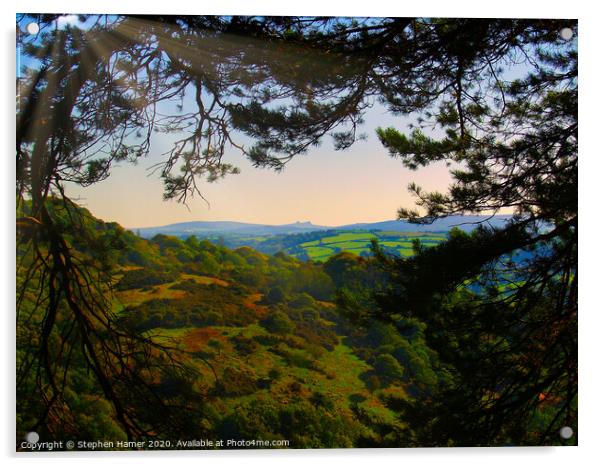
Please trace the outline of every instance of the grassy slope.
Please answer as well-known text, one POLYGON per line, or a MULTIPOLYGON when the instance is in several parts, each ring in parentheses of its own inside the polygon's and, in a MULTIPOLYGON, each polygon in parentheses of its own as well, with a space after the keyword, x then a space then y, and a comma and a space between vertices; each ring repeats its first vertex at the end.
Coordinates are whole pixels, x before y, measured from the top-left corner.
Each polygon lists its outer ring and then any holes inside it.
MULTIPOLYGON (((211 326, 199 328, 192 327, 152 329, 146 333, 159 342, 176 346, 187 351, 205 354, 204 359, 222 376, 227 368, 248 373, 256 379, 267 379, 271 370, 277 370, 281 375, 268 386, 246 395, 221 397, 216 402, 224 412, 231 412, 239 405, 254 398, 275 400, 279 403, 286 404, 292 399, 291 386, 300 384, 300 391, 295 395, 309 399, 314 393, 321 393, 335 402, 337 409, 350 415, 353 403, 361 407, 375 417, 391 424, 397 423, 395 414, 384 405, 378 396, 378 391, 371 392, 366 386, 361 376, 373 368, 353 354, 352 349, 344 343, 344 337, 339 337, 339 344, 331 351, 324 350, 317 358, 306 350, 292 347, 282 342, 277 346, 302 361, 311 361, 309 368, 294 364, 270 350, 269 346, 261 344, 251 354, 242 356, 236 350, 231 338, 242 336, 247 338, 270 335, 260 324, 253 323, 243 327, 211 326), (215 346, 216 340, 220 343, 218 350, 215 346)), ((155 298, 186 299, 186 292, 169 288, 178 281, 152 287, 147 291, 136 289, 118 293, 122 306, 135 305, 146 300, 155 298)), ((208 389, 214 384, 215 376, 207 363, 200 359, 195 359, 208 389)), ((193 279, 201 284, 217 283, 228 287, 228 282, 210 277, 181 274, 180 280, 193 279)), ((250 306, 263 307, 254 303, 261 299, 261 295, 251 294, 246 300, 250 306)), ((401 386, 395 388, 403 394, 401 386)), ((323 304, 327 306, 333 306, 332 302, 323 304)))

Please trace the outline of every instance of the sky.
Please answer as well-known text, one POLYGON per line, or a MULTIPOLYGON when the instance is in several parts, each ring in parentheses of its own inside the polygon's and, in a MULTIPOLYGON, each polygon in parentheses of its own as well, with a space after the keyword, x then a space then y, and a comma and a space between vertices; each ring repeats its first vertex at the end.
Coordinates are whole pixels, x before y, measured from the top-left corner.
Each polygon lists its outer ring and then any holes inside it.
MULTIPOLYGON (((115 221, 128 228, 157 226, 180 222, 225 220, 274 225, 309 221, 317 225, 334 226, 360 222, 373 222, 395 219, 398 207, 413 207, 414 203, 406 188, 413 180, 427 190, 445 191, 451 180, 448 167, 440 164, 414 171, 405 168, 399 159, 391 158, 376 136, 375 128, 393 126, 405 132, 411 120, 391 116, 384 107, 375 104, 365 115, 365 123, 359 130, 368 136, 367 141, 359 141, 346 151, 335 151, 330 138, 325 138, 322 145, 294 158, 282 172, 255 168, 234 148, 225 153, 224 162, 232 163, 240 169, 240 174, 228 176, 213 183, 203 183, 200 188, 206 201, 197 196, 184 205, 176 202, 163 200, 163 185, 158 175, 150 172, 150 167, 162 160, 161 155, 170 149, 170 144, 177 136, 161 134, 153 136, 149 155, 134 165, 125 162, 113 167, 108 179, 86 188, 66 183, 66 193, 98 217, 106 221, 115 221)), ((79 19, 74 15, 67 15, 61 18, 59 27, 77 24, 79 19)), ((238 140, 248 146, 252 141, 240 134, 238 140)))
POLYGON ((108 179, 86 188, 68 184, 67 192, 96 216, 106 221, 115 221, 128 228, 155 226, 181 222, 226 220, 274 225, 309 221, 317 225, 335 226, 359 222, 372 222, 395 219, 398 207, 412 207, 414 202, 407 190, 408 183, 414 181, 428 190, 446 190, 451 180, 448 167, 441 164, 414 171, 405 168, 400 160, 392 158, 378 140, 374 130, 379 126, 393 126, 405 131, 410 120, 389 116, 383 107, 375 106, 367 112, 362 131, 368 135, 367 141, 359 141, 346 151, 335 151, 330 138, 326 138, 320 147, 311 149, 305 154, 296 156, 281 172, 253 167, 236 149, 228 150, 224 159, 240 168, 241 174, 230 175, 213 183, 203 183, 200 189, 206 201, 197 196, 184 205, 176 202, 163 200, 163 186, 158 174, 152 174, 149 168, 161 159, 161 154, 169 149, 169 141, 165 136, 153 138, 149 156, 135 165, 124 163, 113 168, 108 179))

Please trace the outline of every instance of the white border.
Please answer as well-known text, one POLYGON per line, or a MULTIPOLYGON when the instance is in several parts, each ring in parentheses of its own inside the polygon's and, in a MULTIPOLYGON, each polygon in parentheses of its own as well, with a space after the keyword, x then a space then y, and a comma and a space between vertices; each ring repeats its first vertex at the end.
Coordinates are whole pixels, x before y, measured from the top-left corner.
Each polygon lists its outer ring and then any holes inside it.
POLYGON ((1 328, 2 374, 0 385, 2 420, 0 424, 0 439, 3 455, 11 463, 18 460, 20 464, 69 464, 80 463, 83 458, 92 464, 104 464, 108 461, 143 461, 149 464, 162 464, 172 459, 181 464, 199 464, 208 463, 258 465, 286 463, 290 466, 310 463, 343 462, 352 466, 376 460, 380 464, 473 465, 543 464, 547 465, 593 464, 596 457, 602 457, 597 449, 602 399, 601 366, 598 362, 602 307, 599 300, 601 226, 598 193, 599 179, 602 173, 599 133, 601 68, 600 63, 600 15, 591 2, 563 1, 527 2, 523 0, 504 0, 499 2, 432 0, 422 2, 338 0, 304 0, 300 2, 287 2, 283 0, 221 0, 214 2, 173 0, 169 2, 142 0, 123 0, 109 4, 106 0, 69 1, 65 0, 20 0, 13 9, 6 4, 2 5, 2 38, 5 70, 2 74, 2 133, 5 150, 1 170, 1 217, 0 295, 3 299, 1 328), (580 373, 579 448, 529 448, 372 450, 254 451, 123 453, 110 452, 65 454, 15 455, 14 450, 14 240, 14 100, 15 84, 14 19, 17 12, 93 13, 232 14, 397 16, 579 18, 580 106, 581 136, 579 193, 581 210, 579 272, 580 278, 579 365, 580 373))

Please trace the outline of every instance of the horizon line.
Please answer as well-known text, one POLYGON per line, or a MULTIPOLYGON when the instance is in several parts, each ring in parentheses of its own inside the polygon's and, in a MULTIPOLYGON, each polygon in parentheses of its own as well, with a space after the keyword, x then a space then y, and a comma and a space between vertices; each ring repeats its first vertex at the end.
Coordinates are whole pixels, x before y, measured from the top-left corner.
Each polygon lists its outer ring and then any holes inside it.
MULTIPOLYGON (((310 224, 313 226, 327 228, 336 228, 350 225, 361 224, 369 225, 370 224, 388 222, 394 221, 399 222, 405 222, 410 223, 406 220, 398 219, 393 218, 375 221, 359 221, 334 225, 326 225, 314 224, 311 220, 303 221, 296 221, 285 223, 269 224, 271 223, 262 223, 234 220, 194 220, 142 227, 124 227, 125 229, 130 230, 160 228, 179 225, 197 223, 235 223, 249 225, 253 225, 269 227, 277 227, 301 224, 310 224)), ((443 218, 462 217, 484 217, 488 218, 505 217, 511 217, 513 214, 497 214, 493 215, 489 214, 459 214, 455 215, 451 215, 443 218)))

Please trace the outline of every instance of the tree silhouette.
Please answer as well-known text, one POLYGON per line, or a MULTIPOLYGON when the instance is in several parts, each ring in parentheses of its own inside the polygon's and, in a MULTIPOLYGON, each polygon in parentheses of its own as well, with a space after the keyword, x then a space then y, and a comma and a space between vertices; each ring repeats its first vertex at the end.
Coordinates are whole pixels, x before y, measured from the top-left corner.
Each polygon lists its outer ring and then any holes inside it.
POLYGON ((415 423, 423 444, 485 445, 511 443, 558 443, 557 433, 562 425, 576 425, 577 365, 577 56, 574 44, 565 44, 557 31, 543 26, 510 40, 496 43, 491 51, 486 40, 461 50, 455 58, 458 79, 449 98, 441 100, 431 121, 446 134, 435 140, 418 129, 407 136, 394 129, 380 129, 377 134, 393 156, 398 157, 411 169, 446 160, 458 167, 452 170, 453 182, 448 193, 427 193, 413 183, 410 187, 423 211, 400 209, 399 216, 419 224, 452 214, 476 212, 493 214, 511 207, 515 215, 505 228, 492 228, 483 223, 472 236, 455 232, 448 241, 432 249, 419 248, 415 257, 401 261, 380 256, 396 287, 376 298, 381 312, 389 316, 400 315, 417 317, 427 324, 430 343, 456 378, 451 386, 409 408, 415 423), (528 57, 530 67, 525 76, 505 81, 494 57, 498 50, 513 57, 514 47, 528 57))

